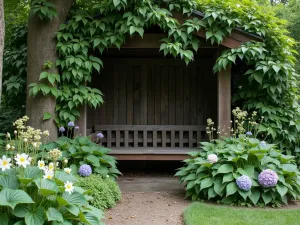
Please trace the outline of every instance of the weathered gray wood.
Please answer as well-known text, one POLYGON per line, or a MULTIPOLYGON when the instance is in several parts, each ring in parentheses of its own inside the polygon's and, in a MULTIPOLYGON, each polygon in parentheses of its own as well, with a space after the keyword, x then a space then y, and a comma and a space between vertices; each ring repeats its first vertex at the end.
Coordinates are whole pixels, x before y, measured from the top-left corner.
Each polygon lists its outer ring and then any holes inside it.
POLYGON ((120 131, 116 131, 116 147, 120 147, 120 141, 121 143, 120 136, 120 131))
POLYGON ((111 147, 111 144, 112 134, 110 130, 108 130, 107 133, 107 147, 111 147))
POLYGON ((169 81, 168 70, 167 66, 163 66, 162 68, 161 66, 161 78, 160 76, 161 82, 161 91, 160 89, 161 95, 161 113, 160 111, 161 116, 161 120, 160 124, 163 125, 167 125, 169 124, 168 113, 169 109, 168 108, 168 91, 169 81))
POLYGON ((147 131, 145 129, 143 132, 143 147, 147 147, 148 141, 147 135, 147 131))
POLYGON ((113 93, 114 99, 113 122, 112 124, 116 125, 119 124, 119 104, 121 104, 121 102, 119 102, 120 84, 120 79, 119 75, 120 71, 119 72, 119 67, 114 67, 114 74, 113 72, 114 80, 114 84, 113 93))
POLYGON ((112 130, 110 131, 120 130, 124 130, 133 131, 137 130, 142 131, 142 130, 153 131, 162 131, 166 130, 171 131, 171 130, 176 131, 181 131, 179 130, 186 131, 192 130, 197 131, 205 131, 206 126, 204 125, 198 125, 200 126, 194 125, 163 125, 165 126, 157 125, 96 125, 95 128, 96 131, 105 130, 105 131, 112 130))
MULTIPOLYGON (((119 80, 120 78, 119 87, 120 87, 119 94, 119 110, 118 116, 119 124, 125 125, 126 123, 127 125, 127 113, 128 105, 130 102, 129 100, 131 96, 126 97, 128 89, 126 85, 127 78, 126 67, 124 69, 123 65, 120 69, 119 80)), ((105 103, 104 105, 101 107, 105 107, 105 103)))
POLYGON ((124 138, 125 140, 124 147, 128 147, 129 145, 129 137, 128 130, 125 130, 124 133, 124 138))
POLYGON ((189 147, 192 148, 194 143, 193 136, 193 131, 189 131, 189 147))
POLYGON ((230 131, 231 123, 230 124, 231 116, 231 68, 229 67, 224 71, 219 72, 218 77, 218 124, 222 130, 224 129, 225 131, 221 133, 222 136, 226 136, 230 135, 230 131))
MULTIPOLYGON (((155 110, 155 116, 154 114, 155 120, 155 125, 160 125, 161 123, 161 80, 160 76, 156 76, 155 77, 155 86, 154 84, 155 92, 155 106, 154 104, 155 110)), ((155 67, 155 75, 159 74, 160 75, 160 68, 157 64, 155 67)))
POLYGON ((171 130, 171 147, 174 148, 175 146, 175 131, 173 130, 171 130))
POLYGON ((157 147, 157 131, 155 131, 157 130, 153 131, 153 147, 157 147))
MULTIPOLYGON (((133 124, 133 90, 133 68, 131 67, 132 68, 128 68, 127 75, 127 123, 124 123, 129 125, 133 124)), ((126 100, 126 93, 124 97, 126 100)))
POLYGON ((179 132, 179 147, 182 148, 183 146, 183 132, 181 129, 179 132))
POLYGON ((133 69, 133 109, 133 124, 139 125, 142 124, 141 119, 141 91, 142 93, 141 86, 141 78, 142 80, 141 73, 141 67, 139 66, 134 66, 133 69))
POLYGON ((181 67, 176 67, 176 72, 175 70, 176 78, 176 125, 183 125, 183 72, 181 67))
POLYGON ((134 147, 138 147, 138 132, 136 129, 134 132, 134 147))
POLYGON ((162 131, 162 147, 165 148, 166 146, 167 137, 166 139, 167 136, 166 135, 166 131, 162 131))

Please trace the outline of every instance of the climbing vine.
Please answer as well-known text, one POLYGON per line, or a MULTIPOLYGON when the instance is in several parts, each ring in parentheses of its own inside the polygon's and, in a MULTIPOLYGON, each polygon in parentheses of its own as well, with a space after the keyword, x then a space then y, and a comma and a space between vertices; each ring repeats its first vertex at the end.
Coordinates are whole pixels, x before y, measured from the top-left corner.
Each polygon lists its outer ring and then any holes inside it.
POLYGON ((259 116, 263 116, 263 122, 259 130, 270 134, 267 138, 277 141, 283 149, 300 152, 298 147, 299 139, 297 134, 300 130, 299 110, 297 93, 296 76, 294 69, 295 58, 293 49, 294 41, 286 35, 284 24, 271 13, 267 13, 252 1, 248 0, 235 1, 209 0, 196 1, 190 0, 137 0, 133 1, 121 0, 107 0, 105 1, 81 1, 74 5, 69 20, 62 24, 57 34, 57 50, 59 54, 59 59, 56 64, 60 71, 60 76, 45 73, 41 73, 41 79, 48 79, 52 88, 57 91, 46 90, 39 84, 32 84, 31 94, 35 95, 39 93, 51 94, 57 98, 58 124, 64 124, 68 121, 74 121, 79 115, 80 106, 86 103, 97 108, 103 101, 101 92, 85 85, 90 82, 93 71, 100 72, 104 65, 100 57, 104 50, 111 47, 121 48, 128 36, 138 35, 143 36, 146 28, 155 25, 168 34, 167 38, 162 39, 160 50, 175 57, 181 57, 187 64, 193 60, 194 53, 198 50, 200 43, 195 33, 200 30, 204 30, 208 41, 212 44, 220 44, 225 37, 230 35, 233 30, 237 28, 259 36, 262 40, 258 42, 248 42, 235 49, 227 50, 221 53, 214 68, 216 72, 221 70, 241 59, 250 68, 240 80, 241 87, 234 99, 237 104, 241 104, 249 111, 257 111, 259 116), (190 18, 181 23, 174 16, 176 12, 190 18), (203 19, 192 15, 193 9, 197 9, 203 13, 203 19))

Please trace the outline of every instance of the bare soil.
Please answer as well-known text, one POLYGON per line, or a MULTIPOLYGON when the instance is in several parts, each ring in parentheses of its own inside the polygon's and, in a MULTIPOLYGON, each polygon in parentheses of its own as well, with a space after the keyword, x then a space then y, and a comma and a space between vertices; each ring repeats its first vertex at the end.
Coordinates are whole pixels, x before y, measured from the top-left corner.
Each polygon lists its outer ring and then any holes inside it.
POLYGON ((182 216, 184 209, 190 202, 190 201, 184 199, 184 194, 176 192, 127 192, 122 194, 122 200, 118 203, 116 207, 107 211, 106 214, 105 224, 108 225, 183 225, 183 221, 182 216))

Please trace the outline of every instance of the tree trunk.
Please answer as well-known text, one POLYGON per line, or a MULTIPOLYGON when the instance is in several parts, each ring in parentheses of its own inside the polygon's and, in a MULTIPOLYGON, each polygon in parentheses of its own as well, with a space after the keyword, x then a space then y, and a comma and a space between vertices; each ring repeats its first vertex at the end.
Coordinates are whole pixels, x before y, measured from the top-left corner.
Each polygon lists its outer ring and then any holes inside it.
POLYGON ((3 63, 3 56, 4 48, 5 30, 4 13, 4 1, 2 0, 0 0, 0 104, 1 106, 2 89, 2 81, 3 63))
MULTIPOLYGON (((48 0, 55 5, 58 13, 58 17, 53 19, 50 21, 41 21, 38 16, 30 15, 28 25, 28 58, 27 63, 28 67, 27 72, 27 85, 34 83, 38 83, 40 75, 43 65, 47 60, 53 62, 53 68, 51 68, 49 72, 54 73, 58 73, 58 69, 54 67, 57 59, 55 33, 58 29, 60 24, 65 22, 67 18, 70 9, 75 0, 48 0)), ((27 91, 26 114, 30 118, 29 123, 30 126, 44 130, 49 130, 50 134, 50 140, 54 140, 57 139, 57 128, 54 119, 43 121, 43 115, 47 112, 55 116, 55 109, 56 101, 54 97, 48 96, 44 96, 40 94, 34 97, 29 96, 29 90, 27 91)))

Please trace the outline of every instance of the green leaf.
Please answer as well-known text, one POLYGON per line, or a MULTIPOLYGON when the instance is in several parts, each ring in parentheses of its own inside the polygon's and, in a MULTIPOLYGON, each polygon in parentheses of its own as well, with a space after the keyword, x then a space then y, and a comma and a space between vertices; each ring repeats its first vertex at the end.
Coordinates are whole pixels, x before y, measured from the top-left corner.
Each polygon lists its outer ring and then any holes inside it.
POLYGON ((79 207, 78 207, 74 205, 67 205, 66 207, 69 212, 76 216, 78 216, 78 215, 80 211, 79 207))
POLYGON ((120 4, 120 0, 113 0, 113 3, 115 7, 119 5, 120 4))
POLYGON ((285 196, 287 194, 288 190, 289 189, 285 186, 281 185, 278 184, 276 187, 277 192, 279 193, 281 197, 285 196))
POLYGON ((47 179, 38 179, 34 181, 37 186, 39 189, 39 193, 44 196, 54 195, 54 194, 58 193, 59 189, 57 185, 54 181, 47 179))
POLYGON ((262 74, 258 73, 254 73, 253 76, 256 81, 260 84, 262 84, 263 77, 262 74))
POLYGON ((25 218, 26 225, 43 225, 46 218, 45 217, 44 209, 41 207, 38 208, 31 212, 26 215, 25 218))
POLYGON ((233 171, 233 166, 230 164, 222 164, 224 165, 220 166, 217 172, 217 174, 222 173, 228 173, 233 171))
POLYGON ((272 196, 270 192, 266 192, 261 194, 263 200, 265 204, 266 205, 271 202, 272 198, 272 196))
POLYGON ((93 155, 88 155, 86 159, 86 161, 92 163, 93 166, 98 167, 100 166, 99 159, 99 158, 93 155))
POLYGON ((48 220, 49 221, 54 221, 63 222, 64 220, 62 215, 61 212, 54 208, 50 207, 50 209, 49 207, 46 213, 48 220))
POLYGON ((55 180, 58 185, 64 185, 64 183, 66 183, 68 181, 74 183, 78 182, 77 181, 77 179, 73 176, 62 171, 56 171, 55 174, 55 180))
POLYGON ((84 213, 80 212, 79 217, 82 222, 86 224, 95 225, 101 225, 100 220, 94 215, 90 213, 84 213))
POLYGON ((223 177, 223 182, 221 183, 229 182, 233 180, 234 178, 232 173, 227 173, 229 174, 225 174, 223 177))
POLYGON ((0 225, 8 225, 9 219, 8 215, 6 214, 8 213, 4 213, 0 214, 0 225))
POLYGON ((256 190, 252 190, 251 193, 251 195, 249 197, 251 201, 252 201, 254 205, 256 205, 260 197, 260 192, 256 190))
POLYGON ((16 206, 13 211, 12 214, 16 216, 17 217, 23 218, 25 217, 27 213, 30 213, 31 209, 28 205, 20 204, 16 206))
POLYGON ((64 192, 62 196, 63 199, 68 202, 69 206, 70 205, 74 204, 80 206, 87 204, 87 202, 84 196, 84 195, 81 194, 77 192, 73 192, 70 194, 66 192, 64 192))
POLYGON ((52 114, 48 112, 45 112, 43 118, 43 120, 48 120, 52 118, 52 114))
POLYGON ((0 178, 0 187, 1 185, 3 189, 4 188, 13 189, 14 190, 19 188, 20 184, 18 177, 14 175, 1 175, 0 178))
POLYGON ((235 182, 233 182, 229 183, 226 187, 226 197, 233 194, 237 192, 238 188, 235 182))
POLYGON ((250 191, 245 191, 238 189, 239 194, 246 200, 246 199, 250 194, 251 196, 251 191, 249 190, 250 191))
POLYGON ((207 178, 206 178, 202 180, 201 181, 200 186, 201 184, 200 190, 207 188, 211 186, 212 186, 213 182, 213 179, 209 177, 207 178))
POLYGON ((0 205, 3 206, 8 206, 12 208, 13 209, 15 208, 17 204, 26 203, 34 203, 30 196, 25 192, 22 190, 13 190, 4 188, 0 193, 0 205))

